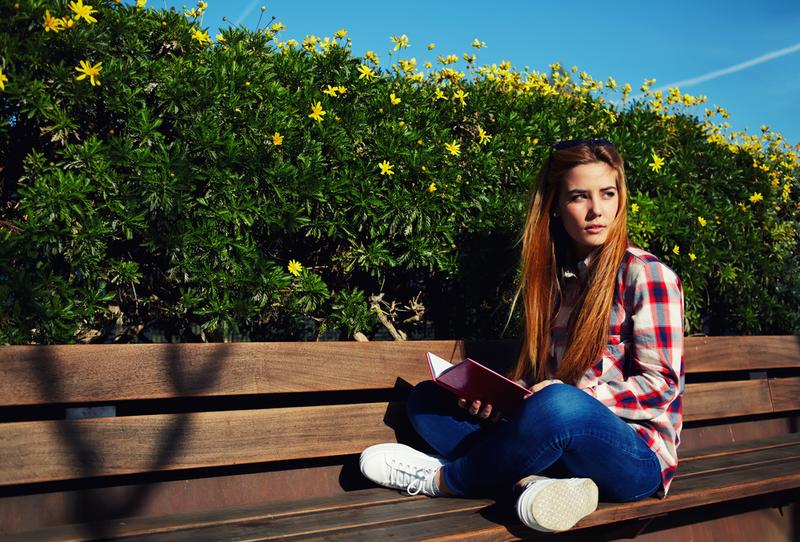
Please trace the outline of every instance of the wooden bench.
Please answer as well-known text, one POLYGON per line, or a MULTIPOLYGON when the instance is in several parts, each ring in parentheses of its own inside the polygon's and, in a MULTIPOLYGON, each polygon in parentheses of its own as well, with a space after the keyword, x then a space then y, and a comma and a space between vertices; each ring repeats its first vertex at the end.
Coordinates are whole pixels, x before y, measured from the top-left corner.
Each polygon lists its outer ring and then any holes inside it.
MULTIPOLYGON (((468 356, 486 362, 508 363, 517 351, 513 342, 416 341, 359 343, 275 343, 28 346, 0 346, 0 535, 12 540, 71 540, 120 537, 139 540, 402 539, 500 540, 542 536, 523 527, 514 516, 510 501, 413 497, 372 485, 358 473, 357 454, 371 443, 396 440, 418 443, 404 416, 403 401, 410 386, 428 377, 423 354, 429 350, 454 361, 468 356)), ((631 537, 645 531, 639 539, 700 539, 791 540, 800 536, 796 502, 800 494, 800 436, 796 422, 800 403, 800 337, 688 337, 685 352, 687 377, 680 465, 668 498, 625 504, 603 504, 562 539, 631 537)))

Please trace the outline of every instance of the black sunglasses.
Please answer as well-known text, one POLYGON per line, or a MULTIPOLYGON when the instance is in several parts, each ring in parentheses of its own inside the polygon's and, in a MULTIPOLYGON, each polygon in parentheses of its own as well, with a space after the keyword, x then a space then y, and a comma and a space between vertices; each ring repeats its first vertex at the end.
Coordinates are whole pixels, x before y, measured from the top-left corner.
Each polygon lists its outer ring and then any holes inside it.
POLYGON ((597 138, 588 138, 584 139, 579 139, 559 141, 551 145, 551 149, 557 151, 572 148, 581 145, 587 145, 591 147, 604 146, 615 147, 615 144, 611 141, 607 139, 597 138))

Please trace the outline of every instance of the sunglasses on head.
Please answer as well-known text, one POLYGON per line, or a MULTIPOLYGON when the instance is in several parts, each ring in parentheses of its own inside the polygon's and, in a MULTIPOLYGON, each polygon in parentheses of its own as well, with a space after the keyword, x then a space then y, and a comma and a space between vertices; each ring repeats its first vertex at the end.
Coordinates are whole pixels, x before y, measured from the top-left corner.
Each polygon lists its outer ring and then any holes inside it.
POLYGON ((572 148, 581 145, 587 145, 591 147, 604 146, 615 147, 614 143, 610 140, 598 138, 587 138, 585 139, 579 139, 559 141, 551 145, 551 149, 557 151, 572 148))

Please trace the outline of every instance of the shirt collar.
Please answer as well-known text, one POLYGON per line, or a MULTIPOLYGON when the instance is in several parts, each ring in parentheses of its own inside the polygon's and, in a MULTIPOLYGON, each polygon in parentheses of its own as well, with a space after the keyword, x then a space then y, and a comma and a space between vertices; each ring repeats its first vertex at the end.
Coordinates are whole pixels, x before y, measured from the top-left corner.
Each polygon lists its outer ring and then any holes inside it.
POLYGON ((592 251, 586 258, 579 260, 575 266, 571 267, 565 268, 563 274, 564 278, 578 278, 581 282, 585 282, 588 276, 589 267, 595 256, 595 251, 592 251))

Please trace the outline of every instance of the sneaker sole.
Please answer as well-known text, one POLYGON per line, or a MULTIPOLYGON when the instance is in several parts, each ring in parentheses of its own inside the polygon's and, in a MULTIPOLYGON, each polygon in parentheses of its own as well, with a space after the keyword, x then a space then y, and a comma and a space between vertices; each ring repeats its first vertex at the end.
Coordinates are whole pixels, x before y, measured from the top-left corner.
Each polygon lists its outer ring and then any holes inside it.
POLYGON ((521 495, 517 502, 517 514, 521 521, 527 526, 537 530, 548 532, 564 531, 570 529, 585 516, 596 510, 598 502, 598 490, 596 484, 590 479, 561 480, 553 479, 538 482, 528 490, 521 495))

